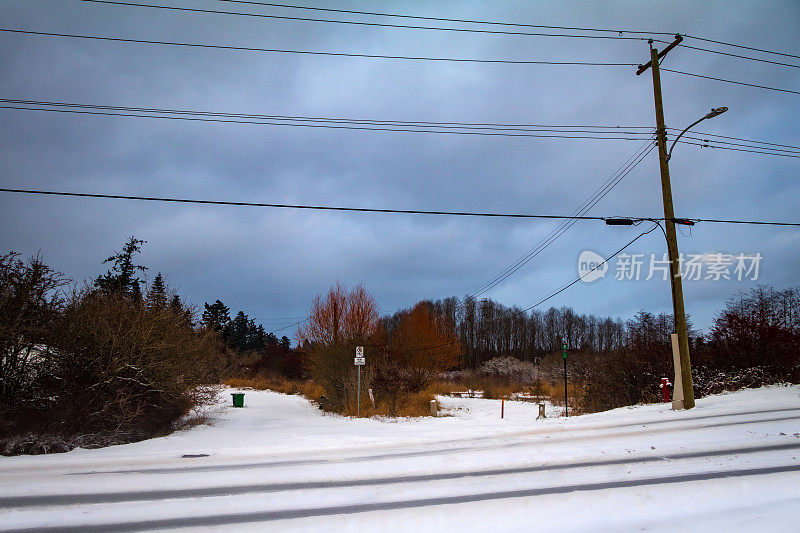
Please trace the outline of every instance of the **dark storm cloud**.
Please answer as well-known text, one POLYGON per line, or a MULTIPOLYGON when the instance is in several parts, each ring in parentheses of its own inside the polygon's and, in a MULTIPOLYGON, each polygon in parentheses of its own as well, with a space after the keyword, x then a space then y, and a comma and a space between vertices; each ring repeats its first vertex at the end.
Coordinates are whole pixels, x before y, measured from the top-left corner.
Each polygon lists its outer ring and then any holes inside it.
MULTIPOLYGON (((3 110, 0 137, 2 186, 110 193, 272 202, 402 208, 569 214, 641 146, 641 142, 533 139, 336 130, 86 116, 3 110)), ((141 259, 198 304, 218 299, 259 319, 302 316, 314 295, 339 280, 350 285, 363 281, 387 314, 422 299, 470 294, 517 259, 557 225, 549 222, 331 213, 149 204, 104 200, 29 197, 0 195, 0 248, 29 254, 41 249, 50 263, 77 279, 101 273, 100 261, 132 234, 148 240, 141 259)), ((651 75, 635 76, 632 68, 462 64, 341 58, 192 49, 0 34, 0 97, 208 111, 407 120, 559 124, 652 125, 651 75)), ((9 0, 0 5, 4 28, 306 50, 523 60, 569 60, 638 63, 648 60, 647 43, 480 35, 179 13, 77 2, 9 0)), ((672 2, 550 3, 381 3, 388 12, 560 25, 680 32, 777 50, 793 50, 800 7, 788 2, 672 2)), ((679 145, 671 165, 676 208, 680 216, 796 220, 798 160, 679 145)), ((667 125, 682 128, 716 105, 730 106, 728 114, 703 124, 699 131, 798 145, 797 96, 663 73, 667 125)), ((577 256, 585 248, 609 255, 643 229, 609 228, 597 222, 579 222, 550 248, 486 296, 524 308, 576 276, 577 256)), ((796 229, 746 228, 701 224, 679 243, 686 252, 763 253, 762 281, 780 287, 795 283, 800 269, 796 229)), ((640 309, 670 310, 669 290, 665 283, 606 281, 577 285, 546 304, 574 306, 577 311, 628 316, 640 309)), ((665 67, 786 88, 799 86, 798 69, 767 65, 679 48, 670 53, 665 67)), ((589 214, 658 216, 662 209, 657 162, 654 152, 589 214)), ((753 284, 697 282, 686 286, 687 309, 703 328, 730 294, 753 284)), ((636 243, 636 253, 664 252, 663 237, 656 231, 636 243)), ((171 5, 233 9, 228 3, 175 1, 171 5)), ((371 2, 349 2, 345 8, 375 9, 371 2)))

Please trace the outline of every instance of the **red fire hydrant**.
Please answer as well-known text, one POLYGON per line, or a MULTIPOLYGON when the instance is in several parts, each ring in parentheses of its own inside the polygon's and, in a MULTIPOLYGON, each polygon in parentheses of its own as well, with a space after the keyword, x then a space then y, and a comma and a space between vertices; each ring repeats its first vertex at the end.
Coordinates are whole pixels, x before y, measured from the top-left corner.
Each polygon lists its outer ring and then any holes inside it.
POLYGON ((671 382, 670 382, 668 378, 662 378, 659 387, 661 388, 662 396, 662 402, 667 403, 671 401, 671 395, 673 386, 671 382))

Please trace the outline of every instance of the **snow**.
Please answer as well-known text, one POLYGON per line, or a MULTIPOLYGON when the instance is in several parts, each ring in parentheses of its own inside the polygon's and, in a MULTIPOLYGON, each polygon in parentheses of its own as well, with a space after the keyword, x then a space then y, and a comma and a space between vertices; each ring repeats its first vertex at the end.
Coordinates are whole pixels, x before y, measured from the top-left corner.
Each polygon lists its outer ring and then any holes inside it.
POLYGON ((541 529, 564 531, 646 529, 650 531, 765 528, 770 531, 796 531, 800 508, 800 386, 774 386, 699 399, 694 410, 672 411, 669 404, 644 405, 564 419, 561 408, 547 404, 547 419, 536 420, 538 405, 526 402, 505 402, 504 419, 500 419, 500 400, 439 397, 443 416, 412 419, 354 419, 323 413, 302 398, 265 391, 245 391, 245 409, 231 408, 230 389, 220 392, 220 402, 206 413, 213 422, 162 438, 96 450, 77 449, 65 454, 0 458, 0 530, 60 530, 93 526, 98 530, 188 529, 306 531, 310 530, 353 531, 388 527, 393 531, 515 531, 541 529))

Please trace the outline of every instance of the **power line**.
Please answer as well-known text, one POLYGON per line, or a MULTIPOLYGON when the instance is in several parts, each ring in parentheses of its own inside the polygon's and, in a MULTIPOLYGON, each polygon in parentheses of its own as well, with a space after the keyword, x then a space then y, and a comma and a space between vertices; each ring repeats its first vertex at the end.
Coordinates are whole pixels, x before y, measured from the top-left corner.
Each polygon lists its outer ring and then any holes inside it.
POLYGON ((341 117, 317 117, 220 112, 178 109, 148 108, 50 101, 43 101, 0 98, 0 102, 15 104, 90 109, 140 112, 170 114, 180 114, 217 117, 248 118, 270 120, 302 121, 386 125, 410 125, 416 127, 468 127, 478 129, 495 129, 527 131, 531 128, 547 128, 568 129, 587 128, 595 130, 612 130, 608 133, 642 134, 644 132, 622 131, 637 129, 651 131, 653 126, 588 125, 584 124, 558 125, 550 124, 494 123, 446 122, 386 120, 382 119, 365 119, 341 117))
POLYGON ((97 36, 24 30, 4 28, 0 28, 0 32, 4 32, 31 35, 82 39, 141 44, 149 44, 197 48, 276 53, 301 54, 327 56, 385 59, 410 60, 444 62, 499 64, 544 65, 595 66, 638 66, 632 63, 573 62, 565 61, 499 60, 486 59, 409 56, 371 54, 296 50, 208 44, 204 43, 192 43, 97 36))
MULTIPOLYGON (((630 246, 642 237, 650 233, 661 225, 656 222, 651 229, 640 234, 610 256, 589 271, 584 276, 596 270, 606 264, 610 260, 630 246)), ((565 285, 533 304, 522 310, 522 312, 526 312, 538 306, 554 297, 582 280, 582 276, 579 277, 565 285)))
POLYGON ((443 31, 500 35, 546 37, 583 38, 594 39, 629 40, 646 40, 642 37, 626 37, 619 35, 581 35, 561 33, 542 33, 518 31, 446 27, 420 26, 404 24, 396 24, 347 20, 327 19, 291 16, 206 9, 146 4, 108 0, 80 0, 92 3, 176 11, 240 16, 281 20, 328 23, 336 24, 405 29, 443 31))
POLYGON ((800 58, 800 55, 791 54, 779 52, 737 44, 720 41, 691 35, 682 34, 684 38, 688 38, 711 43, 716 44, 754 51, 787 57, 800 58))
POLYGON ((620 30, 559 26, 537 25, 532 24, 477 20, 421 16, 375 12, 325 8, 274 3, 242 0, 216 0, 221 2, 272 7, 340 13, 399 18, 448 22, 515 27, 521 27, 580 31, 639 34, 650 35, 673 35, 669 32, 653 32, 626 30, 620 30))
POLYGON ((304 319, 289 325, 272 331, 273 333, 285 330, 296 326, 311 319, 311 317, 308 317, 304 319))
MULTIPOLYGON (((800 65, 781 62, 737 54, 689 45, 681 44, 681 48, 705 52, 753 61, 766 63, 781 66, 795 68, 800 68, 800 65)), ((670 42, 658 39, 654 39, 655 42, 670 44, 670 42)))
POLYGON ((778 155, 795 154, 800 155, 800 148, 775 148, 758 144, 750 143, 740 143, 687 135, 677 142, 684 142, 685 139, 689 139, 701 142, 710 147, 720 148, 725 147, 722 145, 750 148, 755 148, 761 150, 768 150, 768 153, 775 152, 773 155, 778 155))
MULTIPOLYGON (((580 281, 583 276, 579 277, 551 293, 528 307, 512 313, 516 316, 523 314, 549 300, 566 290, 580 281)), ((661 225, 655 222, 653 228, 640 234, 589 271, 584 276, 596 270, 604 265, 611 259, 626 249, 642 237, 650 233, 661 225)), ((415 351, 425 351, 447 347, 461 342, 461 338, 457 340, 442 344, 428 347, 416 348, 415 351)), ((462 307, 465 304, 461 303, 462 307)))
MULTIPOLYGON (((508 267, 502 272, 463 300, 458 297, 458 303, 461 308, 465 308, 467 299, 474 299, 482 293, 490 290, 513 274, 528 262, 534 258, 572 226, 576 221, 564 221, 551 232, 526 254, 519 258, 515 263, 508 267)), ((655 146, 651 146, 648 151, 649 142, 640 147, 623 165, 580 206, 571 215, 582 215, 597 203, 627 175, 655 146)), ((451 345, 456 343, 453 342, 433 347, 420 348, 416 351, 423 351, 451 345)))
MULTIPOLYGON (((504 281, 537 256, 574 225, 575 221, 566 220, 561 223, 535 246, 514 263, 470 295, 473 298, 492 289, 504 281)), ((600 187, 571 214, 579 216, 584 214, 604 197, 634 169, 655 146, 648 141, 640 148, 600 187)))
POLYGON ((780 153, 758 150, 739 148, 728 146, 715 145, 707 142, 695 142, 680 140, 680 144, 687 144, 707 148, 743 152, 782 157, 795 158, 800 158, 800 154, 780 153))
MULTIPOLYGON (((85 115, 114 116, 204 122, 281 126, 369 131, 387 131, 396 132, 506 137, 518 137, 564 139, 623 140, 632 141, 641 140, 648 134, 644 132, 565 129, 572 126, 555 126, 551 128, 517 128, 457 126, 438 126, 433 123, 408 123, 415 127, 392 127, 390 122, 371 122, 383 127, 361 125, 372 123, 365 121, 353 121, 349 123, 341 119, 276 119, 290 122, 278 122, 263 120, 250 120, 211 118, 213 116, 225 116, 224 114, 212 115, 207 112, 192 112, 202 116, 164 115, 71 109, 32 107, 17 105, 0 105, 0 109, 31 111, 41 111, 85 115), (298 120, 310 120, 311 123, 295 122, 298 120), (320 123, 329 121, 336 122, 333 124, 320 123)), ((679 141, 683 144, 768 155, 795 158, 800 157, 800 153, 792 149, 775 148, 699 138, 690 135, 679 141)), ((109 108, 112 106, 96 106, 100 108, 109 108)), ((153 110, 160 113, 168 111, 153 110)), ((0 98, 0 102, 8 100, 0 98)), ((81 105, 85 108, 90 106, 81 105)))
MULTIPOLYGON (((90 193, 83 193, 7 188, 0 188, 0 192, 39 195, 132 200, 177 203, 255 207, 333 211, 383 213, 432 215, 497 218, 550 219, 561 220, 565 219, 586 220, 606 220, 611 217, 591 216, 577 216, 507 213, 473 212, 396 209, 347 207, 341 206, 324 206, 244 202, 169 198, 165 197, 152 197, 90 193)), ((691 220, 697 222, 703 222, 791 226, 800 226, 800 222, 787 222, 732 220, 693 218, 689 219, 679 219, 672 220, 691 220)), ((662 217, 629 217, 636 221, 657 221, 666 220, 662 217)))
POLYGON ((734 84, 758 88, 775 91, 796 94, 800 94, 800 91, 772 87, 768 86, 737 81, 721 78, 686 72, 661 67, 660 70, 687 76, 697 77, 721 82, 734 84))
MULTIPOLYGON (((524 36, 632 40, 644 40, 644 37, 624 37, 623 33, 643 35, 671 35, 675 32, 652 32, 559 26, 554 26, 484 21, 417 16, 337 9, 259 2, 232 0, 217 0, 240 4, 329 12, 444 22, 451 22, 509 27, 521 27, 604 33, 617 35, 587 35, 540 33, 516 31, 504 31, 470 28, 420 26, 334 19, 325 19, 256 13, 146 4, 108 0, 80 0, 86 2, 113 5, 210 14, 219 14, 285 20, 315 22, 408 29, 524 36)), ((791 64, 688 45, 684 45, 685 48, 748 60, 795 68, 800 68, 800 65, 791 64)), ((691 37, 703 41, 789 57, 797 56, 697 37, 691 37)))
POLYGON ((209 200, 183 199, 175 198, 83 193, 4 188, 0 188, 0 192, 77 197, 133 200, 162 202, 217 205, 259 207, 291 209, 360 212, 410 214, 461 216, 504 218, 553 219, 577 218, 583 220, 603 220, 603 217, 574 217, 558 215, 550 215, 510 213, 466 212, 422 210, 388 209, 333 206, 303 205, 209 200))
POLYGON ((395 121, 331 118, 277 116, 163 109, 141 108, 55 102, 17 100, 0 98, 0 102, 12 103, 16 105, 6 106, 0 105, 0 109, 13 109, 31 111, 43 111, 110 116, 121 116, 141 118, 154 118, 208 122, 238 123, 285 126, 315 127, 345 129, 359 129, 381 131, 401 131, 427 133, 453 133, 510 136, 535 136, 550 137, 550 135, 522 135, 527 132, 540 134, 545 132, 566 134, 570 138, 628 139, 628 137, 608 137, 608 135, 622 135, 635 136, 634 140, 643 136, 644 132, 622 130, 617 128, 607 128, 603 126, 587 126, 582 130, 580 126, 538 125, 503 125, 483 126, 478 124, 395 121), (422 130, 397 127, 396 126, 407 126, 417 128, 427 128, 422 130), (578 133, 594 134, 585 137, 572 135, 578 133), (140 113, 115 112, 124 110, 141 111, 140 113), (45 107, 28 107, 22 103, 32 105, 45 107), (498 131, 520 133, 492 133, 498 131), (440 129, 445 131, 434 131, 430 128, 440 129), (388 127, 369 127, 369 125, 388 127), (301 122, 312 122, 307 125, 301 122))
POLYGON ((373 131, 385 131, 419 133, 466 135, 481 136, 574 139, 623 140, 641 140, 643 134, 632 132, 630 136, 622 136, 607 134, 601 131, 590 131, 596 135, 571 135, 569 131, 561 130, 551 130, 562 134, 534 133, 515 133, 491 131, 462 131, 450 129, 420 129, 393 127, 382 127, 312 123, 284 122, 274 122, 259 120, 249 120, 214 118, 190 116, 174 116, 149 114, 50 108, 42 108, 19 106, 8 106, 0 105, 0 109, 6 109, 30 111, 43 111, 61 113, 87 115, 114 116, 200 122, 230 123, 260 125, 352 130, 373 131))
MULTIPOLYGON (((0 32, 42 36, 82 39, 139 44, 148 44, 196 48, 259 52, 317 55, 324 56, 406 60, 467 63, 534 65, 589 66, 639 66, 634 63, 554 61, 510 60, 463 58, 454 58, 388 55, 335 52, 311 51, 249 47, 229 45, 219 45, 203 43, 192 43, 111 37, 36 31, 5 28, 0 28, 0 32)), ((711 80, 782 92, 796 94, 800 94, 798 91, 742 82, 670 69, 662 68, 661 70, 687 76, 697 77, 711 80)))
POLYGON ((800 223, 785 222, 763 221, 743 220, 721 219, 707 219, 698 218, 694 219, 689 219, 697 222, 720 223, 730 224, 759 225, 782 226, 800 227, 800 223))
MULTIPOLYGON (((697 135, 702 135, 706 137, 716 137, 718 138, 734 140, 752 143, 768 145, 781 147, 788 148, 796 149, 800 150, 800 146, 788 145, 755 140, 721 135, 702 132, 692 132, 697 135)), ((665 129, 677 132, 681 131, 680 129, 668 127, 665 129)))
MULTIPOLYGON (((241 0, 216 0, 218 1, 239 4, 316 11, 363 15, 446 22, 513 27, 521 27, 562 30, 624 34, 655 35, 674 35, 680 32, 664 32, 625 30, 615 29, 541 25, 481 20, 435 17, 379 12, 362 11, 291 5, 287 4, 241 0)), ((791 54, 773 51, 691 35, 682 34, 684 37, 710 43, 787 57, 800 58, 800 55, 791 54)))
MULTIPOLYGON (((385 126, 389 128, 373 128, 379 131, 402 131, 426 133, 447 133, 450 131, 431 131, 431 129, 454 130, 475 130, 479 132, 491 132, 495 131, 512 132, 542 133, 546 132, 571 134, 584 133, 603 135, 603 139, 620 139, 607 136, 618 134, 643 138, 652 127, 646 126, 570 125, 538 124, 528 124, 409 121, 331 117, 319 117, 220 112, 180 109, 149 108, 48 101, 43 101, 0 98, 0 103, 15 104, 11 106, 0 105, 0 109, 7 109, 69 112, 73 109, 88 110, 85 114, 95 114, 144 118, 182 119, 182 115, 205 118, 212 122, 214 118, 254 119, 253 120, 221 121, 226 122, 269 125, 302 126, 312 127, 318 123, 327 124, 365 126, 385 126), (136 113, 96 113, 97 110, 108 111, 130 111, 136 113), (390 129, 399 126, 407 126, 411 128, 424 128, 424 130, 402 128, 390 129), (29 105, 56 109, 45 109, 25 107, 29 105), (310 122, 313 124, 298 124, 298 122, 310 122), (155 113, 157 116, 139 113, 155 113)), ((793 154, 800 151, 800 146, 795 146, 748 139, 698 132, 702 137, 688 135, 683 138, 702 142, 704 146, 709 143, 767 150, 770 155, 783 155, 775 152, 783 152, 793 154), (715 138, 742 141, 742 143, 720 141, 715 138)), ((667 130, 678 131, 675 127, 667 130)))

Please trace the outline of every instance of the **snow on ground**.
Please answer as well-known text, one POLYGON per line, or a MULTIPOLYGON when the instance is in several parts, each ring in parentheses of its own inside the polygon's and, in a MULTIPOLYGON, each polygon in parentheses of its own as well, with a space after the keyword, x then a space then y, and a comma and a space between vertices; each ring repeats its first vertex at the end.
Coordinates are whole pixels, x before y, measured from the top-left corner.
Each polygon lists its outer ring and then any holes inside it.
POLYGON ((157 439, 96 450, 75 450, 65 454, 0 458, 0 530, 52 531, 77 530, 115 531, 181 528, 240 531, 359 531, 381 527, 396 531, 516 531, 536 529, 621 531, 630 529, 699 531, 707 529, 797 531, 800 505, 800 387, 775 386, 699 399, 695 410, 672 411, 669 404, 645 405, 570 418, 558 417, 562 409, 548 404, 548 419, 536 420, 539 408, 533 403, 505 402, 505 417, 500 420, 500 400, 439 397, 444 417, 409 419, 354 419, 323 413, 302 398, 265 391, 246 391, 244 410, 230 407, 230 390, 223 391, 209 414, 213 423, 157 439))

